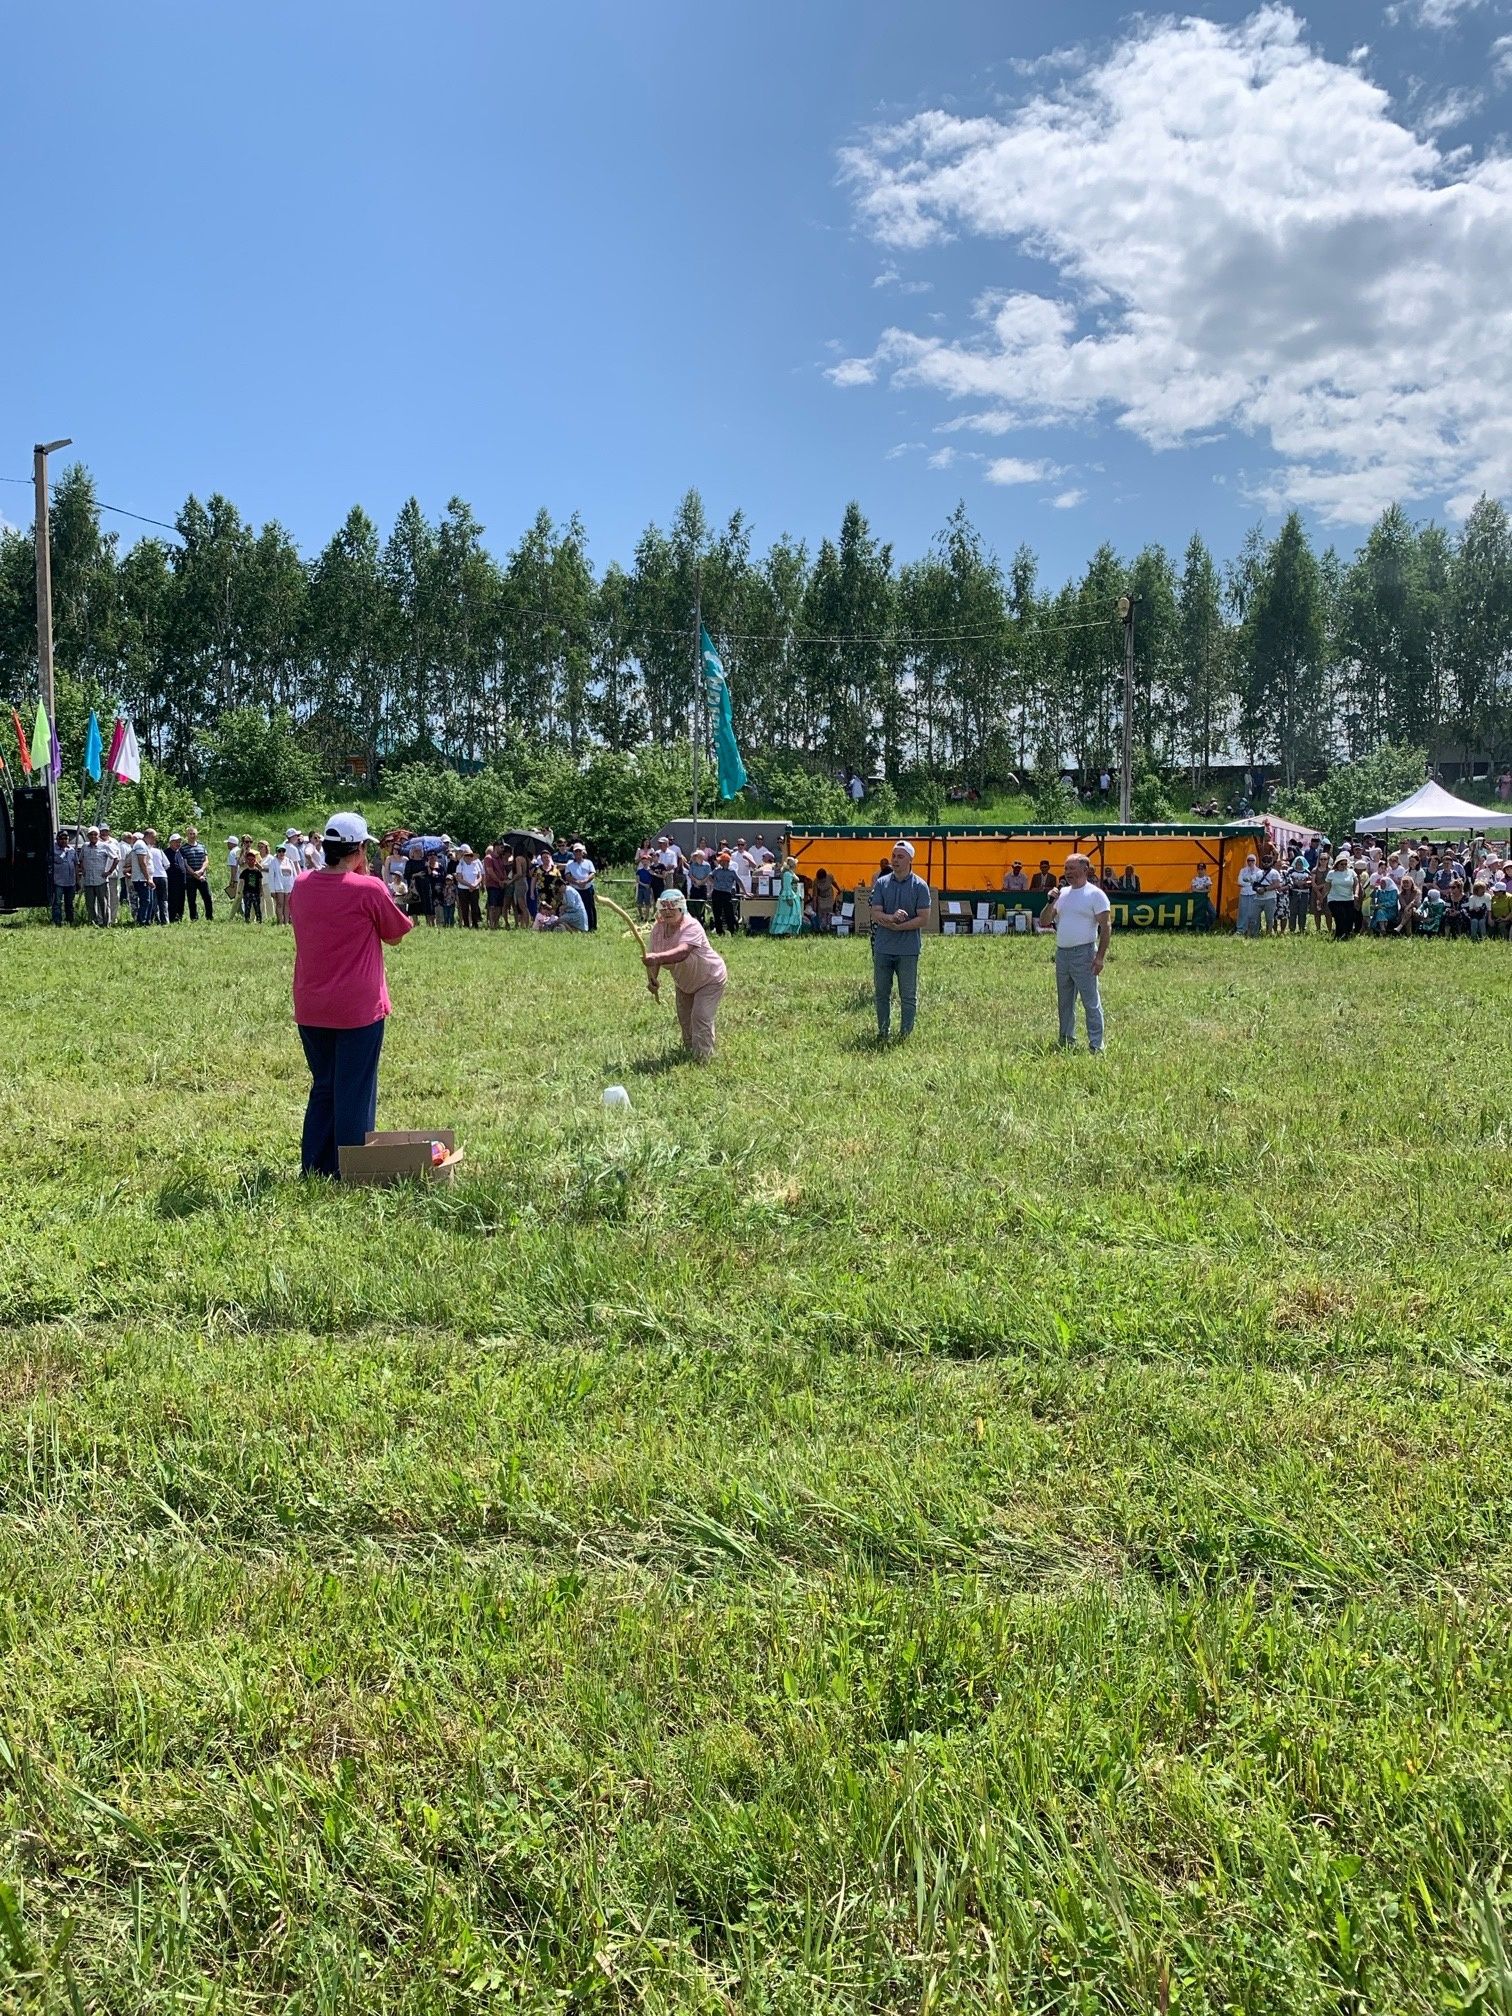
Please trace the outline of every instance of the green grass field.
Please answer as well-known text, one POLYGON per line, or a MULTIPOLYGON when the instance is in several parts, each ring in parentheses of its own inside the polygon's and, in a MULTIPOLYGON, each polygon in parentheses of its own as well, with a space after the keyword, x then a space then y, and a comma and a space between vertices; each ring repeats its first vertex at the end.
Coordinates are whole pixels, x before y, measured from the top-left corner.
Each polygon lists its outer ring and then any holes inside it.
POLYGON ((1057 1056, 1044 945, 930 941, 915 1040, 875 1051, 864 944, 738 944, 714 1068, 683 1068, 627 944, 417 932, 396 951, 381 1123, 457 1125, 469 1162, 455 1190, 336 1191, 293 1176, 305 1083, 287 1004, 288 937, 219 922, 210 930, 0 933, 0 2010, 183 2012, 785 2011, 1512 2012, 1512 1462, 1511 964, 1504 947, 1120 939, 1107 972, 1108 1056, 1057 1056), (616 1080, 634 1113, 601 1111, 616 1080))

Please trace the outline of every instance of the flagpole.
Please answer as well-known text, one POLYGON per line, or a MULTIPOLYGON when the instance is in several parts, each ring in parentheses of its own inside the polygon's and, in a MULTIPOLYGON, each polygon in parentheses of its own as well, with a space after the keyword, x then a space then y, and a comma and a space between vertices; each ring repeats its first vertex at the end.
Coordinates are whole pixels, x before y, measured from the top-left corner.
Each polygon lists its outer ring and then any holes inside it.
POLYGON ((693 849, 697 851, 699 844, 699 737, 697 730, 697 707, 703 679, 701 601, 701 563, 695 563, 695 609, 693 639, 695 677, 689 727, 690 741, 690 761, 692 780, 693 849))

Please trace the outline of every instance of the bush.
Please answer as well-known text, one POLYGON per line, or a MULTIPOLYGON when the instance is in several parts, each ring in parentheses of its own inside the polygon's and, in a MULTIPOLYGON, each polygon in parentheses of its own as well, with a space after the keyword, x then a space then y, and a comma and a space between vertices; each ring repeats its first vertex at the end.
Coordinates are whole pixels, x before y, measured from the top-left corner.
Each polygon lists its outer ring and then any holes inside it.
POLYGON ((1135 770, 1131 785, 1130 812, 1132 821, 1151 823, 1169 823, 1177 817, 1175 803, 1171 796, 1167 779, 1146 760, 1141 760, 1135 770))
POLYGON ((272 810, 306 802, 316 794, 321 779, 318 761, 297 736, 288 710, 276 709, 268 716, 251 707, 226 711, 205 739, 206 788, 216 799, 259 810, 272 810))
POLYGON ((871 788, 859 805, 852 805, 850 809, 853 823, 868 826, 888 826, 902 823, 902 812, 898 796, 890 780, 884 778, 871 788))
POLYGON ((1081 808, 1074 790, 1056 770, 1052 768, 1036 771, 1030 793, 1031 812, 1035 821, 1047 827, 1077 823, 1081 813, 1081 808))
MULTIPOLYGON (((802 825, 836 826, 845 824, 853 809, 848 794, 838 782, 814 770, 803 758, 789 753, 774 752, 754 761, 760 787, 760 811, 802 825)), ((749 792, 741 795, 755 810, 757 798, 749 792)))
MULTIPOLYGON (((177 780, 143 758, 140 781, 136 784, 115 786, 106 815, 116 835, 127 830, 155 829, 164 840, 174 831, 182 832, 188 824, 195 823, 199 815, 191 792, 177 780)), ((93 796, 85 795, 85 824, 94 823, 93 796)))
POLYGON ((1275 808, 1282 816, 1315 828, 1336 843, 1353 836, 1355 822, 1403 799, 1423 783, 1427 773, 1426 753, 1420 748, 1386 745, 1361 761, 1338 767, 1314 788, 1278 795, 1275 808))

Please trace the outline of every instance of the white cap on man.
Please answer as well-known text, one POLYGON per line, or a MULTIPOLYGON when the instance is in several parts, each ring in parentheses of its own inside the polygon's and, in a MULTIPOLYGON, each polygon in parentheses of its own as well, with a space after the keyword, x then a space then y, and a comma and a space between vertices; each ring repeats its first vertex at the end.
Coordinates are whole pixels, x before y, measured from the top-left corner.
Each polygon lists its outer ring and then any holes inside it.
POLYGON ((354 812, 345 812, 331 815, 322 836, 324 840, 350 845, 366 843, 371 837, 363 816, 354 812))

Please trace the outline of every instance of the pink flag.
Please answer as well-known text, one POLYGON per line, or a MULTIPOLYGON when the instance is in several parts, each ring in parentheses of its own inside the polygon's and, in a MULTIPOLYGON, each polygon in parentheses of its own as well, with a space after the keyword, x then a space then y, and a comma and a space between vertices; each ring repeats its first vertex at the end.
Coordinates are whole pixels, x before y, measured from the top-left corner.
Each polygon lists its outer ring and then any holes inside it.
POLYGON ((117 716, 115 722, 105 766, 107 772, 114 776, 116 765, 116 760, 120 752, 124 740, 126 724, 122 717, 117 716))

